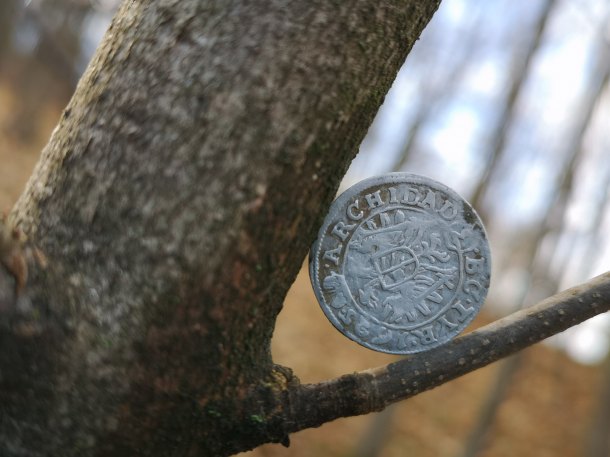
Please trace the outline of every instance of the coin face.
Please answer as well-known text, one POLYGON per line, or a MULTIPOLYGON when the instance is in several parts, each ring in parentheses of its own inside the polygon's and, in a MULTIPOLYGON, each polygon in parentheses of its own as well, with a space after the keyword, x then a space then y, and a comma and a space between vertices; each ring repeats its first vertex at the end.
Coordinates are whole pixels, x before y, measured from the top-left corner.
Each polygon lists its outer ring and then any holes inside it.
POLYGON ((370 349, 393 354, 408 354, 424 351, 448 342, 463 330, 474 318, 484 301, 490 282, 490 251, 484 227, 474 209, 455 192, 444 185, 425 177, 406 173, 392 173, 362 181, 347 190, 334 201, 310 252, 310 275, 315 293, 323 311, 336 328, 349 338, 370 349))

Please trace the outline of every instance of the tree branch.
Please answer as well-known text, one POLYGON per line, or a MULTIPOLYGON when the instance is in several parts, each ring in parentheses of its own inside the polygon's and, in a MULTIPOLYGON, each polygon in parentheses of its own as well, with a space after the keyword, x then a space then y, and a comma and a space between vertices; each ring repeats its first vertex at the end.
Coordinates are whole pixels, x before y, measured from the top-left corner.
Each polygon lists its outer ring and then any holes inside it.
POLYGON ((451 343, 424 353, 420 353, 383 367, 343 376, 335 379, 317 384, 294 385, 284 398, 283 417, 285 432, 289 433, 311 427, 315 427, 338 418, 364 414, 380 410, 397 401, 409 398, 499 360, 610 309, 610 271, 585 283, 557 294, 529 308, 519 311, 459 338, 451 343))

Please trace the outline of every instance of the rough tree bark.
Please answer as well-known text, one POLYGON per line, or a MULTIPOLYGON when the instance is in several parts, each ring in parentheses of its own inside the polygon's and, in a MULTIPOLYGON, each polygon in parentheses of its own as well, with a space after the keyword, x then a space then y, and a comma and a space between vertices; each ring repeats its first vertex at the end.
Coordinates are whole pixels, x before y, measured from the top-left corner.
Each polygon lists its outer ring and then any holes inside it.
POLYGON ((62 117, 26 189, 9 217, 30 238, 24 249, 14 245, 16 238, 0 227, 0 431, 1 456, 182 456, 225 455, 267 442, 287 442, 289 433, 344 416, 374 411, 484 365, 609 308, 610 277, 606 275, 441 348, 380 369, 349 375, 317 385, 301 385, 288 369, 274 365, 268 348, 277 315, 342 175, 404 58, 439 4, 436 0, 309 2, 270 1, 257 3, 187 0, 125 1, 62 117), (31 251, 26 288, 12 288, 26 277, 19 265, 24 251, 31 251))
POLYGON ((33 268, 25 296, 12 306, 4 306, 0 339, 0 455, 220 455, 287 438, 280 424, 267 422, 271 401, 294 380, 289 370, 273 366, 269 345, 278 312, 341 178, 406 55, 437 7, 440 0, 371 2, 360 0, 333 2, 157 0, 124 2, 64 113, 26 189, 10 216, 47 258, 47 269, 33 268))

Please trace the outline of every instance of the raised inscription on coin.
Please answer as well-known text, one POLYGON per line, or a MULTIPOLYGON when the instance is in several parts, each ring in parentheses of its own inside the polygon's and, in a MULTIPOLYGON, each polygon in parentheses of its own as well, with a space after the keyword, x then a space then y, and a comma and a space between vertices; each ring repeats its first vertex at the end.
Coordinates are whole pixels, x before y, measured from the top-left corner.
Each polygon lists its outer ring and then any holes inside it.
POLYGON ((405 173, 393 173, 383 176, 367 179, 355 185, 338 197, 332 205, 310 253, 310 275, 316 295, 323 311, 336 328, 351 339, 370 349, 395 354, 406 354, 424 351, 448 342, 463 330, 477 314, 485 299, 490 280, 490 251, 483 225, 473 208, 451 189, 429 178, 405 173))

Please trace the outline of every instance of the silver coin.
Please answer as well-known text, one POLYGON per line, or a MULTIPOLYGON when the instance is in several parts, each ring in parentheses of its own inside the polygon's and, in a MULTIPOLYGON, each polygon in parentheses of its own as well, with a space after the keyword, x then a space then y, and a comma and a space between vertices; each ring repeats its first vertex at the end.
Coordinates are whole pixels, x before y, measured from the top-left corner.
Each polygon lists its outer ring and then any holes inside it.
POLYGON ((333 202, 310 252, 310 276, 316 296, 326 316, 339 331, 359 344, 377 351, 396 354, 416 353, 442 345, 456 336, 474 319, 485 299, 490 281, 491 262, 489 245, 482 222, 472 207, 455 192, 446 186, 426 177, 405 173, 391 173, 362 181, 347 190, 333 202))

